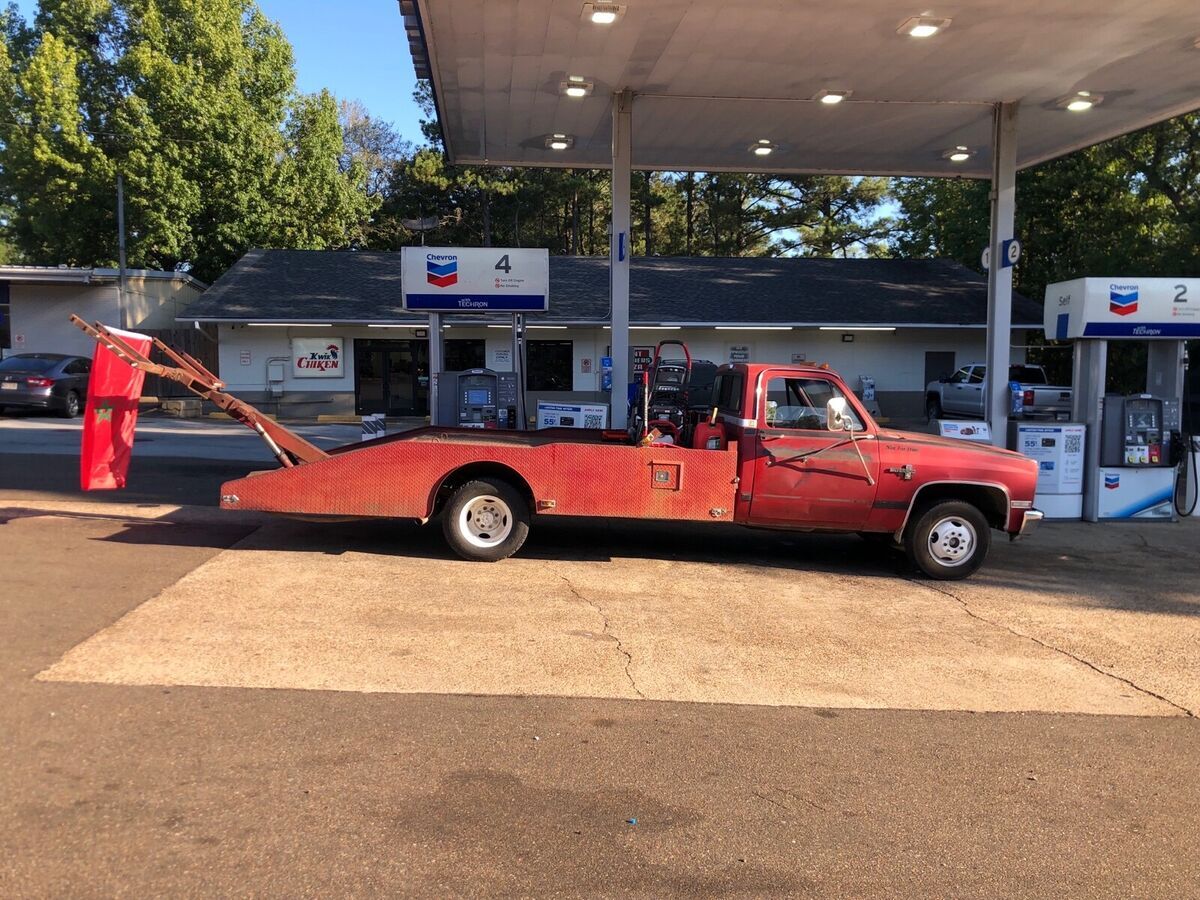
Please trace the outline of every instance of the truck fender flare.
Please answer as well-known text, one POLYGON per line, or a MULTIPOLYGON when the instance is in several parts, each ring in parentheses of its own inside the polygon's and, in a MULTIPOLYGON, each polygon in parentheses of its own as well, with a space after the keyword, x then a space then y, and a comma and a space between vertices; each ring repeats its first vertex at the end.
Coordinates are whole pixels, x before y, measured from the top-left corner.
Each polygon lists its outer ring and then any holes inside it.
POLYGON ((455 488, 472 480, 492 478, 507 482, 527 500, 531 514, 536 511, 532 490, 526 478, 510 466, 499 462, 483 460, 465 463, 447 472, 442 478, 438 479, 430 494, 425 521, 437 514, 444 503, 448 488, 455 488))
MULTIPOLYGON (((894 534, 896 540, 901 542, 905 530, 914 513, 928 488, 949 486, 950 487, 968 487, 997 493, 1003 502, 1002 516, 1000 528, 1005 528, 1011 514, 1012 507, 1011 496, 1006 486, 996 482, 949 480, 928 481, 918 487, 906 511, 904 519, 894 534)), ((966 495, 953 498, 968 502, 972 502, 966 495)), ((985 516, 992 520, 988 509, 981 509, 985 516)), ((953 491, 946 491, 947 498, 952 498, 953 491)))

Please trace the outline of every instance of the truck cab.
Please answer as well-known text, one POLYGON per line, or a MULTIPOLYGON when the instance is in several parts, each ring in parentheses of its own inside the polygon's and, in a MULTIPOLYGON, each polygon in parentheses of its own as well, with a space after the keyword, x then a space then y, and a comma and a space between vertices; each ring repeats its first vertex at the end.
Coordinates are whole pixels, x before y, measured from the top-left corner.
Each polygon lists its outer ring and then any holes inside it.
POLYGON ((824 366, 741 364, 721 367, 714 383, 714 404, 739 457, 734 521, 754 527, 854 532, 903 547, 917 566, 932 578, 963 578, 981 565, 994 528, 1018 537, 1042 518, 1032 507, 1037 475, 1036 463, 1016 453, 988 446, 881 428, 836 373, 824 366))

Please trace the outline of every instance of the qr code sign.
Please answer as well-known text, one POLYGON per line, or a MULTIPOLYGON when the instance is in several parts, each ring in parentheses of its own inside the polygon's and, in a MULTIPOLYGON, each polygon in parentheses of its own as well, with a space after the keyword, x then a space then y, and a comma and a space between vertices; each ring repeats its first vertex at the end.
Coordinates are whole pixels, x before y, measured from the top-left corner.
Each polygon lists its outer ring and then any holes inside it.
POLYGON ((1064 441, 1064 452, 1067 454, 1080 454, 1082 447, 1082 435, 1078 434, 1066 434, 1064 441))
POLYGON ((599 414, 585 414, 583 426, 586 429, 599 429, 603 428, 603 416, 599 414))

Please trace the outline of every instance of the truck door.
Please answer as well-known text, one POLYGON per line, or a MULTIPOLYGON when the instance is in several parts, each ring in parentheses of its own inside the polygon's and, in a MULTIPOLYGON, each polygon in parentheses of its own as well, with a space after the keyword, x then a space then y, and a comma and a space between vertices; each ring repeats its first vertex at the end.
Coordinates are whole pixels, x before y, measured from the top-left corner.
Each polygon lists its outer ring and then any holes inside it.
POLYGON ((967 383, 963 391, 965 405, 961 412, 973 416, 984 417, 984 384, 986 373, 986 366, 976 365, 972 369, 967 383))
POLYGON ((944 412, 962 414, 968 412, 968 384, 970 380, 972 367, 967 365, 956 371, 943 387, 942 396, 942 407, 944 412))
POLYGON ((849 397, 856 439, 853 444, 846 433, 826 430, 826 404, 830 398, 845 396, 834 382, 823 377, 770 372, 763 374, 762 389, 758 394, 757 431, 754 441, 754 478, 750 514, 751 524, 790 526, 814 526, 851 530, 861 528, 869 515, 876 494, 879 466, 877 444, 873 434, 867 432, 855 401, 849 397))

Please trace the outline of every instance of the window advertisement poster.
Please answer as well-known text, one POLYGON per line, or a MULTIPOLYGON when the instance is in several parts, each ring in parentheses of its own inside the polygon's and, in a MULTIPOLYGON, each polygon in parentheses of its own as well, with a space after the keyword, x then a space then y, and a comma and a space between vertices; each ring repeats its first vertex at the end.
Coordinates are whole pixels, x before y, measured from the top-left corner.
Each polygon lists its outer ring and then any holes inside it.
POLYGON ((640 383, 643 373, 647 371, 653 361, 655 346, 632 346, 630 349, 631 355, 630 376, 632 381, 640 383))
POLYGON ((342 378, 345 374, 344 343, 342 337, 324 337, 320 338, 291 338, 291 350, 294 378, 342 378))

